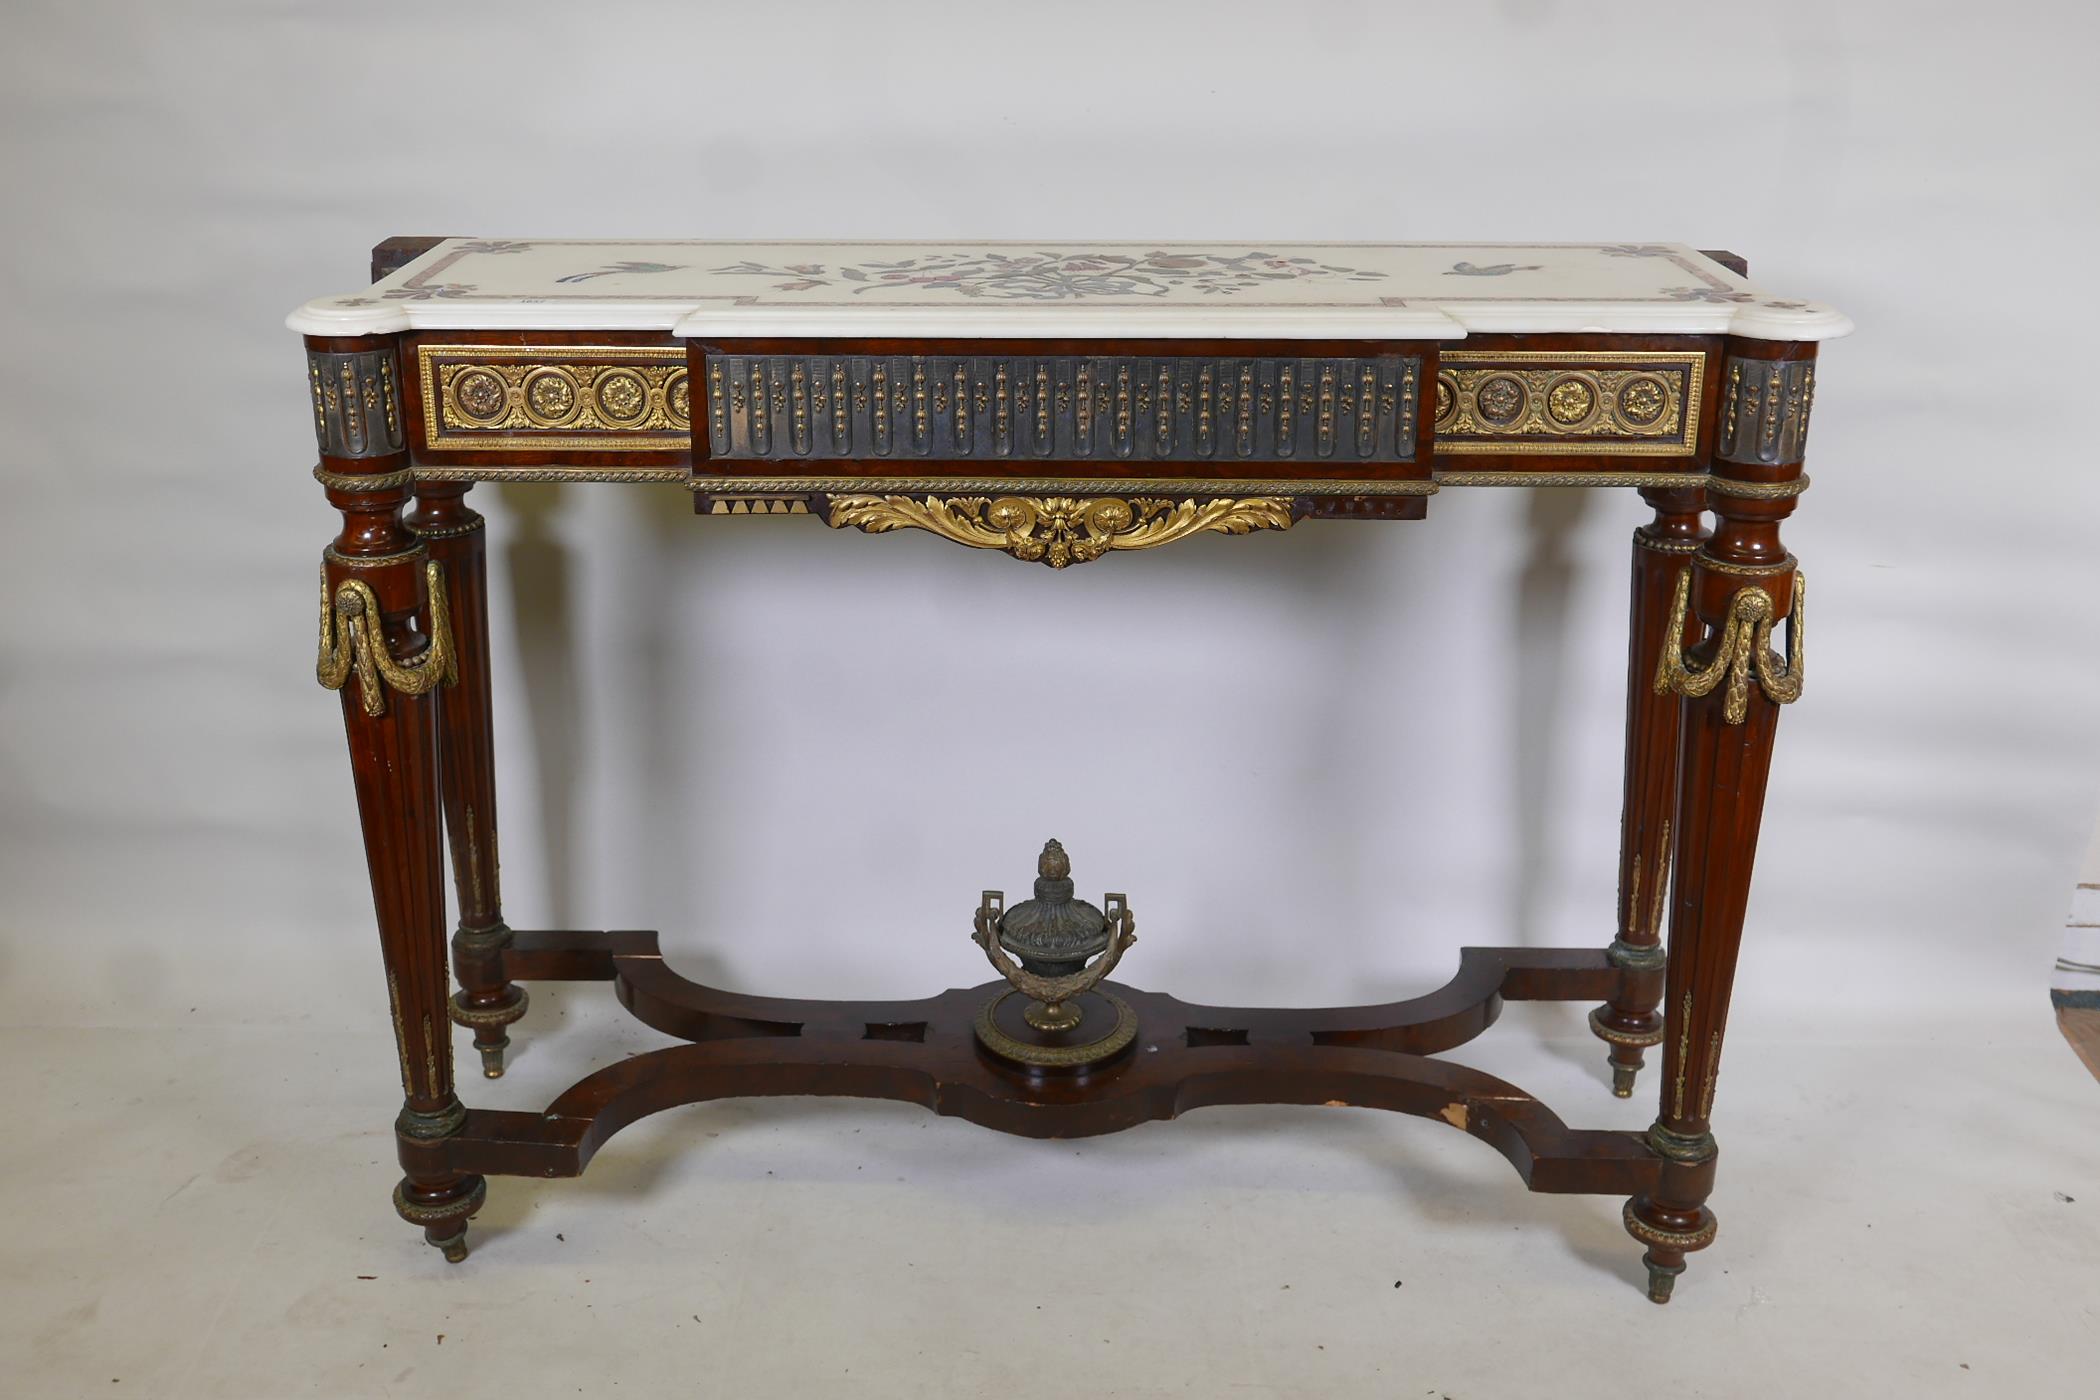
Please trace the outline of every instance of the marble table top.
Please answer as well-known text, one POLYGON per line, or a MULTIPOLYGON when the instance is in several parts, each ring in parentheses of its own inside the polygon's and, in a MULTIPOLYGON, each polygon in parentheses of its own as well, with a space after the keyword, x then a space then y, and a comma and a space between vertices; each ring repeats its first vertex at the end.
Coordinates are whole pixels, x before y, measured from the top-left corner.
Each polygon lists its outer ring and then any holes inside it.
POLYGON ((1451 243, 737 242, 470 238, 446 240, 368 289, 310 301, 287 318, 303 334, 349 336, 417 330, 502 329, 658 330, 686 337, 1212 338, 1456 340, 1472 332, 1686 334, 1815 341, 1847 334, 1853 323, 1829 306, 1771 295, 1687 246, 1663 243, 1451 243))

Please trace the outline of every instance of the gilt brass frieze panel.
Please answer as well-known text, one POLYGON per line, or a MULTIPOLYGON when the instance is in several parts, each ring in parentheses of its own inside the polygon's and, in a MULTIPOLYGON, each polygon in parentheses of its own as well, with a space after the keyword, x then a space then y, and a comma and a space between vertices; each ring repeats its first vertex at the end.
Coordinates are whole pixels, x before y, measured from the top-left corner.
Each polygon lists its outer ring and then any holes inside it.
POLYGON ((1435 393, 1436 450, 1440 455, 1478 453, 1688 456, 1695 454, 1706 356, 1704 351, 1568 351, 1533 353, 1452 350, 1441 354, 1435 393))
POLYGON ((416 348, 424 423, 423 446, 428 449, 606 451, 685 450, 690 444, 690 394, 685 349, 677 346, 522 346, 424 343, 416 348))

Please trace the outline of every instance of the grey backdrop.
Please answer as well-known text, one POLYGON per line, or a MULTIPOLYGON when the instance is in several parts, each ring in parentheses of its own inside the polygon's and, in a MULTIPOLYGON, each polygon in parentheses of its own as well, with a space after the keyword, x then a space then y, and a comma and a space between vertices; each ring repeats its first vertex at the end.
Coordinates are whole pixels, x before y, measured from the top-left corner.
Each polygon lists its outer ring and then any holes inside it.
MULTIPOLYGON (((2018 1003, 2036 1012, 2095 789, 2091 419, 2094 181, 2089 14, 2067 5, 1067 5, 16 4, 0 59, 5 506, 0 506, 0 1013, 19 1024, 258 1023, 377 1027, 384 1011, 335 702, 312 684, 313 565, 334 521, 316 486, 292 304, 359 283, 366 246, 388 233, 515 235, 1671 239, 1741 250, 1770 288, 1841 304, 1863 329, 1826 351, 1806 502, 1787 533, 1814 583, 1809 692, 1784 718, 1736 1019, 1740 1037, 1918 1021, 2018 1003)), ((662 927, 676 962, 750 990, 909 996, 983 975, 966 931, 979 888, 1024 886, 1040 840, 1063 837, 1083 890, 1127 889, 1144 933, 1127 975, 1199 999, 1389 997, 1443 977, 1458 941, 1600 942, 1611 933, 1630 494, 1445 491, 1422 525, 1313 524, 1280 536, 1206 540, 1057 574, 917 536, 834 534, 812 520, 695 521, 678 487, 478 489, 492 524, 505 884, 513 923, 662 927)))

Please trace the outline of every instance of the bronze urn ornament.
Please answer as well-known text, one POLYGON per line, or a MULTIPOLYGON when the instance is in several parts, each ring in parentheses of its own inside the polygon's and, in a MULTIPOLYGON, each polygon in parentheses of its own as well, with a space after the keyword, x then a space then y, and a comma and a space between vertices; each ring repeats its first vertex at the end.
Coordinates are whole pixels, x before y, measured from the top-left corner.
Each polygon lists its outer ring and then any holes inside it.
POLYGON ((985 890, 976 917, 973 937, 1013 990, 997 994, 978 1014, 976 1032, 980 1044, 996 1057, 1035 1069, 1083 1070, 1124 1053, 1135 1040, 1136 1015, 1122 999, 1096 989, 1135 940, 1134 919, 1123 894, 1105 893, 1102 908, 1075 897, 1069 858, 1060 842, 1051 838, 1040 854, 1032 898, 1007 908, 1003 891, 985 890))

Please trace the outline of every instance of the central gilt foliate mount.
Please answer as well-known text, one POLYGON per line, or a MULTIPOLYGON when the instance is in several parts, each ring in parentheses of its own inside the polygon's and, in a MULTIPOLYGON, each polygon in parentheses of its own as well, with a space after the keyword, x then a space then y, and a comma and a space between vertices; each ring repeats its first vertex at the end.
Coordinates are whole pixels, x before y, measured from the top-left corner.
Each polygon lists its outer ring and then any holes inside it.
POLYGON ((1110 551, 1152 548, 1204 532, 1238 535, 1261 529, 1287 530, 1295 522, 1291 500, 1279 497, 1172 501, 1152 497, 1080 496, 915 497, 900 495, 847 495, 832 497, 828 521, 834 527, 856 527, 869 534, 916 527, 969 547, 1001 550, 1016 558, 1058 568, 1099 559, 1110 551))

